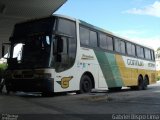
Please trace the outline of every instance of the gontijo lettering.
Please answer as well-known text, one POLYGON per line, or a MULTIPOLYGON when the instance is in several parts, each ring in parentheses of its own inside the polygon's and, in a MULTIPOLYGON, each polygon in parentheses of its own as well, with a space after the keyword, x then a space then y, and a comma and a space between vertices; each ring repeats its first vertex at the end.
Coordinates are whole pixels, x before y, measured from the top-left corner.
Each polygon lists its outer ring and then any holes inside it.
POLYGON ((136 60, 128 59, 127 58, 127 63, 128 65, 139 66, 144 66, 144 65, 143 61, 136 60))

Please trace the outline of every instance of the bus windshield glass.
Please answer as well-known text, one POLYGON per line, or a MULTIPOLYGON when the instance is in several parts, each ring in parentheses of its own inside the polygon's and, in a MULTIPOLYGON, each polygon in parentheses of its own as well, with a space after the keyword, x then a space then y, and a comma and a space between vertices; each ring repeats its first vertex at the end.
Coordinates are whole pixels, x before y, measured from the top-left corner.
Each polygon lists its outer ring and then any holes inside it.
POLYGON ((11 43, 11 47, 10 60, 8 60, 8 67, 18 69, 27 68, 25 69, 32 68, 43 68, 50 67, 49 64, 50 66, 51 51, 51 40, 53 31, 55 27, 56 19, 55 17, 47 17, 49 18, 45 18, 33 20, 22 23, 17 24, 15 25, 13 33, 11 39, 10 38, 11 43))
POLYGON ((17 24, 15 25, 14 29, 13 34, 10 40, 11 42, 11 46, 10 61, 8 61, 8 67, 14 69, 25 69, 34 68, 32 69, 39 68, 55 68, 57 72, 58 71, 63 71, 68 69, 73 66, 75 60, 76 54, 76 26, 75 22, 70 20, 60 18, 52 17, 48 17, 50 18, 45 18, 31 21, 23 23, 17 24), (17 48, 19 48, 19 51, 17 51, 17 48))
POLYGON ((49 67, 49 62, 51 47, 51 36, 33 36, 21 41, 25 41, 26 42, 18 43, 14 43, 13 53, 12 58, 17 60, 17 64, 14 64, 14 69, 15 67, 18 68, 40 68, 49 67))
MULTIPOLYGON (((38 34, 36 35, 43 34, 51 34, 54 29, 55 25, 55 17, 48 17, 50 18, 45 18, 37 20, 30 21, 23 23, 16 24, 14 28, 13 37, 16 38, 22 38, 35 35, 38 34)), ((18 40, 16 39, 15 39, 16 41, 18 40)))

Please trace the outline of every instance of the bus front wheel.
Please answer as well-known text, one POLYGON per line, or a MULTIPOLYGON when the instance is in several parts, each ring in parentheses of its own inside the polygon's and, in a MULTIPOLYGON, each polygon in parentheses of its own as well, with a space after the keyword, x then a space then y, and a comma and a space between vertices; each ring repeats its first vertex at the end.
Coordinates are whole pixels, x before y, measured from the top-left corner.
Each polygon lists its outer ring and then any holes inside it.
POLYGON ((91 92, 92 86, 91 78, 89 76, 85 75, 83 76, 82 77, 80 83, 80 91, 78 92, 83 93, 87 93, 91 92))

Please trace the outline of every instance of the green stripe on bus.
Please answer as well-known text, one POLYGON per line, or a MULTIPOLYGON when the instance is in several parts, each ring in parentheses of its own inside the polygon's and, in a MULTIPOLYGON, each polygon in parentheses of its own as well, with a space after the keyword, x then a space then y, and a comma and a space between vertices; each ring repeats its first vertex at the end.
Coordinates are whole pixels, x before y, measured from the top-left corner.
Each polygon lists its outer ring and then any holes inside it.
POLYGON ((117 64, 116 59, 114 54, 97 51, 94 51, 100 66, 102 71, 107 84, 109 88, 112 87, 119 87, 123 86, 123 82, 122 81, 120 72, 117 64))

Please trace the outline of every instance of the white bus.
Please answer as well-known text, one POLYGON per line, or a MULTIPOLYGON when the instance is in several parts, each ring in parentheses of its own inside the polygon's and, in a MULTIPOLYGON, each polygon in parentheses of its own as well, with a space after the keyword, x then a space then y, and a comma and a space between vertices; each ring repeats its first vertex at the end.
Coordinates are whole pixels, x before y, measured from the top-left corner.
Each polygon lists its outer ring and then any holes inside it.
POLYGON ((68 92, 75 91, 79 93, 86 93, 91 91, 91 89, 96 89, 103 88, 107 90, 109 89, 113 89, 117 90, 122 88, 123 86, 130 87, 133 89, 140 89, 138 90, 146 89, 148 85, 156 82, 155 56, 152 48, 141 45, 122 38, 100 28, 94 26, 83 21, 59 15, 54 15, 49 17, 27 21, 28 22, 20 23, 16 24, 14 28, 13 33, 10 38, 10 43, 11 47, 9 57, 7 60, 8 66, 5 77, 6 88, 8 92, 12 91, 37 92, 41 92, 45 94, 57 92, 68 92), (17 46, 20 46, 21 50, 17 53, 16 50, 17 46))

